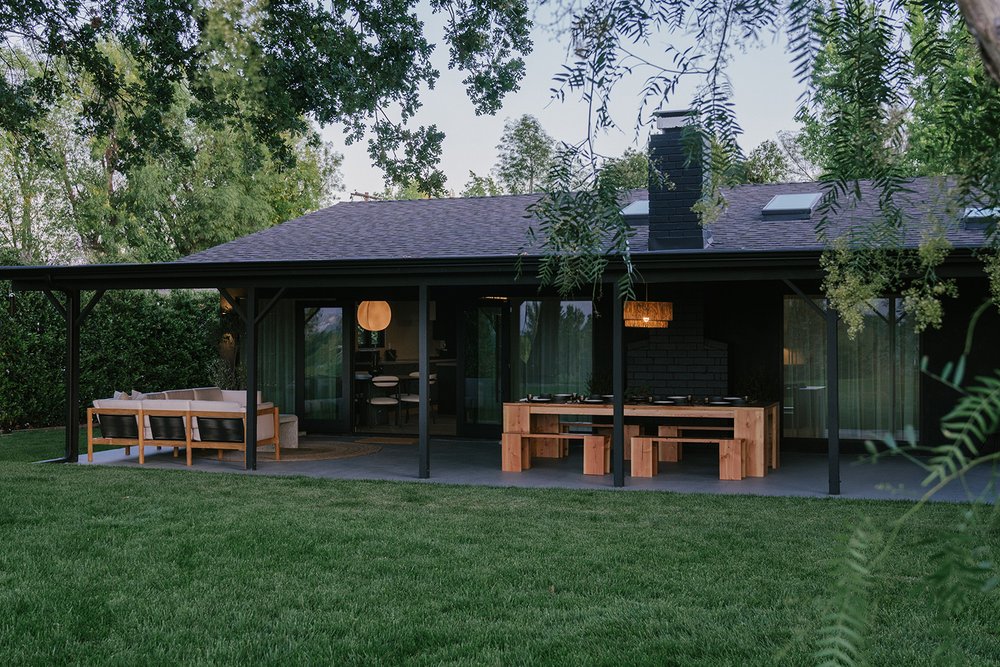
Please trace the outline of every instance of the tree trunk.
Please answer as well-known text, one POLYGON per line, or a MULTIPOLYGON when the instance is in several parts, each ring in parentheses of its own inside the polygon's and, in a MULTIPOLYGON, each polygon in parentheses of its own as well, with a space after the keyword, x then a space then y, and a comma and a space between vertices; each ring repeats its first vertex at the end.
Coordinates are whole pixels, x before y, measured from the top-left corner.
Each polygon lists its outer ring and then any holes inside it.
POLYGON ((977 40, 986 71, 995 82, 1000 83, 1000 3, 995 0, 956 0, 970 31, 977 40))

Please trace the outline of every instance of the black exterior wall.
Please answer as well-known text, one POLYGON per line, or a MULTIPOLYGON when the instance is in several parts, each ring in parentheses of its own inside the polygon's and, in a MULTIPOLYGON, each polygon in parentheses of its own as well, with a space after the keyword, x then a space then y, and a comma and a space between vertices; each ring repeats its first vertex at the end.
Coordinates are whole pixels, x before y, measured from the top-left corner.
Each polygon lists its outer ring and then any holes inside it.
MULTIPOLYGON (((930 370, 938 372, 949 362, 957 362, 963 351, 969 322, 974 313, 989 292, 986 280, 964 279, 958 281, 959 296, 956 300, 945 300, 945 315, 941 329, 930 329, 921 335, 920 354, 927 359, 930 370)), ((976 328, 970 353, 966 362, 965 381, 969 382, 978 375, 994 375, 996 369, 1000 369, 1000 314, 996 308, 990 306, 980 319, 976 328)), ((920 386, 920 436, 924 444, 941 443, 940 421, 955 404, 959 396, 954 390, 923 374, 920 386)), ((1000 448, 1000 438, 995 437, 987 445, 994 451, 1000 448)))

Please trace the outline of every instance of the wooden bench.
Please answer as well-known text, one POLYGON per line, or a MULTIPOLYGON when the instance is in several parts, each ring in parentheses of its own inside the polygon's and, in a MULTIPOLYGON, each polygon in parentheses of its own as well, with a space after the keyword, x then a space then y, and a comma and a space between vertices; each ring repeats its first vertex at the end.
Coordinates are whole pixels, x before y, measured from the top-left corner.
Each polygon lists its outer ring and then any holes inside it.
MULTIPOLYGON (((574 427, 606 431, 609 438, 612 434, 614 425, 610 423, 600 423, 581 421, 560 421, 560 433, 570 433, 569 428, 574 427)), ((637 424, 624 424, 624 434, 625 442, 628 443, 631 438, 640 434, 640 426, 637 424)), ((627 461, 630 457, 630 449, 627 445, 625 448, 625 457, 627 461)))
POLYGON ((560 456, 547 456, 536 454, 540 458, 558 458, 564 455, 566 443, 570 440, 582 440, 584 445, 584 456, 583 475, 603 475, 610 472, 610 437, 603 435, 572 433, 503 433, 502 438, 502 470, 508 472, 518 472, 531 468, 532 452, 532 440, 555 441, 556 448, 540 448, 544 453, 558 452, 560 456))
POLYGON ((743 439, 730 438, 669 436, 637 436, 630 439, 633 458, 632 468, 634 477, 651 477, 657 473, 658 465, 652 459, 659 461, 669 460, 671 455, 676 462, 676 452, 681 443, 719 444, 719 469, 720 479, 738 481, 746 477, 747 464, 743 439), (663 458, 666 449, 668 458, 663 458))
MULTIPOLYGON (((683 443, 688 442, 697 443, 700 436, 696 435, 685 438, 686 432, 694 432, 699 433, 710 432, 715 436, 728 439, 734 439, 733 427, 704 425, 660 425, 658 429, 658 436, 666 438, 678 438, 677 442, 670 442, 659 448, 659 462, 680 462, 683 457, 683 443)), ((713 443, 717 440, 708 440, 713 443)))

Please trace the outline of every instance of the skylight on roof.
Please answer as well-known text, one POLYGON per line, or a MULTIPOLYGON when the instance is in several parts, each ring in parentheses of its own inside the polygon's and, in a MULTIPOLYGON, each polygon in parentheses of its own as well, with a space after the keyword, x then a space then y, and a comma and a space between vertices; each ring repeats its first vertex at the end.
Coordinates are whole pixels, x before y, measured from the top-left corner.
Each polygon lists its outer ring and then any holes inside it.
POLYGON ((973 219, 996 218, 1000 217, 1000 209, 996 208, 983 208, 969 207, 964 210, 963 219, 973 219))
POLYGON ((780 194, 773 197, 762 209, 762 214, 766 217, 777 217, 788 219, 808 218, 822 197, 822 193, 803 193, 801 194, 780 194))
POLYGON ((996 208, 987 208, 969 207, 964 209, 961 220, 962 226, 968 229, 979 229, 986 230, 994 226, 1000 218, 1000 209, 996 208))
POLYGON ((622 215, 626 217, 649 216, 649 200, 639 200, 631 203, 622 209, 622 215))

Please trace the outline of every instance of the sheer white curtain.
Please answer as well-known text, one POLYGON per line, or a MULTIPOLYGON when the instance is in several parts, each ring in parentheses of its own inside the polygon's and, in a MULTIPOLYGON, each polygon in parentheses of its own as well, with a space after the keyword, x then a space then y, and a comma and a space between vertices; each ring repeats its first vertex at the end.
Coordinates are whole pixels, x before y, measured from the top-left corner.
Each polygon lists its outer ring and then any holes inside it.
POLYGON ((517 348, 515 353, 514 396, 549 393, 581 393, 585 391, 592 371, 593 355, 593 304, 589 301, 560 301, 556 299, 541 299, 522 302, 517 310, 518 316, 517 348))
MULTIPOLYGON (((901 438, 906 424, 917 427, 919 394, 918 338, 899 298, 884 298, 872 301, 865 315, 865 327, 853 340, 848 337, 845 324, 841 323, 838 334, 840 422, 840 437, 854 439, 878 439, 890 432, 901 438)), ((785 298, 784 321, 784 434, 791 437, 826 438, 826 389, 827 381, 825 320, 801 297, 789 296, 785 298)), ((825 308, 824 301, 816 299, 815 304, 825 308)))
POLYGON ((260 324, 258 343, 258 381, 264 402, 273 402, 284 413, 295 413, 295 306, 292 300, 282 300, 277 303, 260 324))

